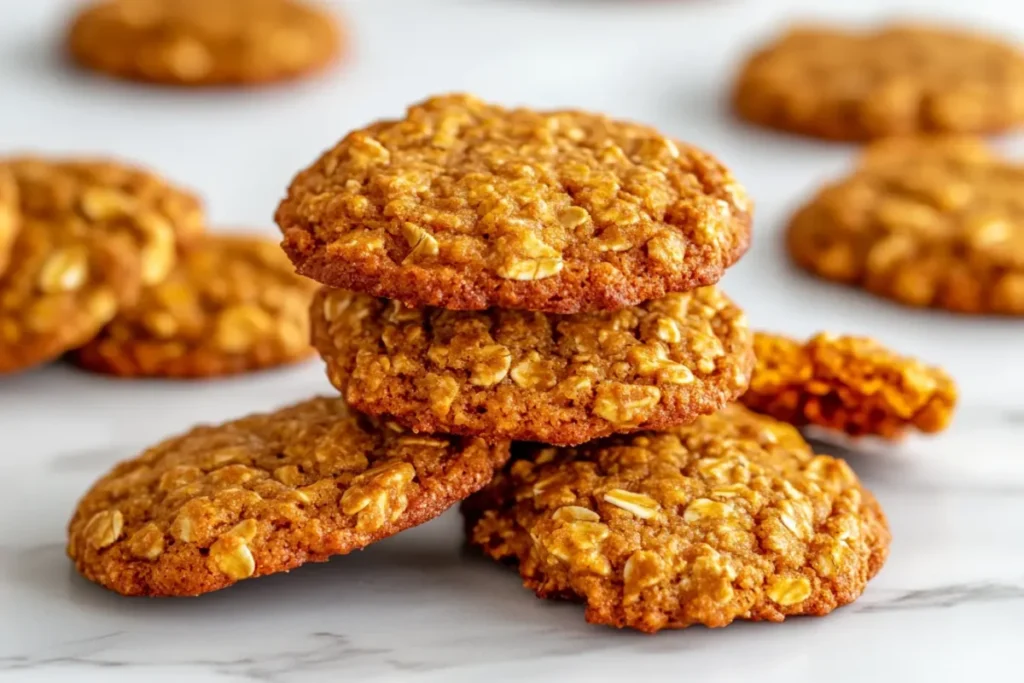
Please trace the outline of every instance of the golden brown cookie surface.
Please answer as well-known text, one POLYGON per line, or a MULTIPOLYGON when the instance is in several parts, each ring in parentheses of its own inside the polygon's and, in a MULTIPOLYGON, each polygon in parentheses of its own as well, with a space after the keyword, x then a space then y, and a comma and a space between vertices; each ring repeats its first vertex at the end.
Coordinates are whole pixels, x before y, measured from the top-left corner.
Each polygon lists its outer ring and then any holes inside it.
POLYGON ((724 270, 741 256, 749 244, 751 203, 726 168, 705 152, 668 138, 651 128, 578 111, 541 112, 492 106, 464 94, 432 98, 409 108, 405 119, 381 121, 350 134, 294 179, 275 216, 285 235, 284 246, 300 272, 327 285, 402 301, 406 305, 475 310, 497 307, 563 313, 618 308, 718 281, 724 270))
POLYGON ((12 170, 0 164, 0 277, 7 266, 9 258, 17 233, 20 228, 20 213, 18 200, 17 183, 12 170))
POLYGON ((137 305, 119 313, 103 332, 76 353, 77 363, 94 370, 123 376, 204 377, 229 374, 290 363, 308 357, 314 351, 309 343, 309 305, 317 285, 295 274, 293 266, 275 241, 247 235, 209 234, 184 252, 166 281, 144 289, 137 305))
POLYGON ((334 18, 318 8, 296 0, 101 0, 80 11, 71 24, 67 39, 69 52, 80 65, 121 78, 185 86, 251 84, 297 78, 325 67, 339 56, 341 38, 334 18))
POLYGON ((202 426, 150 448, 136 458, 119 464, 92 487, 79 503, 69 526, 68 553, 84 577, 125 595, 195 595, 223 588, 240 580, 288 570, 355 550, 433 518, 486 483, 508 456, 508 444, 490 446, 477 439, 420 436, 394 431, 349 411, 341 399, 319 398, 214 426, 202 426))
POLYGON ((739 400, 750 409, 796 426, 814 425, 843 432, 853 436, 876 435, 895 440, 910 428, 930 433, 942 431, 950 422, 957 398, 954 381, 942 369, 927 366, 915 359, 901 356, 868 338, 819 334, 804 343, 779 335, 758 332, 754 334, 756 362, 749 389, 739 400))
POLYGON ((51 359, 89 340, 113 317, 119 306, 133 304, 142 286, 165 278, 175 262, 177 244, 193 239, 203 228, 203 218, 198 200, 189 193, 173 188, 160 178, 142 170, 117 163, 94 161, 57 161, 25 158, 0 161, 0 165, 14 175, 18 186, 20 229, 14 242, 8 268, 0 277, 0 373, 17 371, 51 359))
POLYGON ((609 434, 675 426, 718 409, 746 390, 752 365, 752 337, 741 309, 712 286, 684 294, 674 294, 620 311, 561 315, 502 309, 479 312, 408 308, 397 302, 324 287, 311 308, 314 344, 327 362, 329 378, 353 406, 365 412, 388 417, 419 432, 468 434, 494 440, 524 440, 571 445, 609 434))
POLYGON ((890 136, 937 132, 984 133, 1007 130, 1024 123, 1024 53, 994 37, 934 26, 897 24, 861 32, 824 27, 797 27, 753 55, 741 70, 734 94, 734 107, 740 116, 757 124, 823 138, 847 140, 862 140, 890 136))
POLYGON ((882 510, 843 460, 813 453, 794 428, 734 405, 683 428, 599 440, 571 450, 529 446, 488 486, 463 504, 470 542, 495 559, 517 561, 525 585, 542 597, 583 599, 588 621, 650 632, 699 624, 722 627, 737 619, 780 621, 791 615, 823 615, 858 598, 887 558, 890 535, 882 510))
POLYGON ((941 308, 966 313, 1024 314, 1024 178, 1024 166, 1002 159, 975 143, 938 139, 878 143, 867 151, 861 165, 847 177, 826 186, 792 217, 787 237, 789 254, 798 265, 824 278, 862 287, 873 293, 912 306, 941 308))

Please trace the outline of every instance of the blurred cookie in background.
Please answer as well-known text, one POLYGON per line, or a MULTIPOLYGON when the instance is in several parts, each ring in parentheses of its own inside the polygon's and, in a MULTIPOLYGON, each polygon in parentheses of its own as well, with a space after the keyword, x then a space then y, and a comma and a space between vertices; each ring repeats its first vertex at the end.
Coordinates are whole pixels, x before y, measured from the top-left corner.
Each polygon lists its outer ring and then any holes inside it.
POLYGON ((20 226, 18 203, 17 183, 13 174, 9 168, 0 165, 0 275, 2 275, 7 265, 11 250, 20 226))
POLYGON ((231 374, 296 362, 313 354, 309 339, 309 305, 317 285, 295 274, 291 263, 275 241, 248 235, 208 235, 181 257, 177 267, 166 280, 143 291, 137 306, 119 313, 103 332, 76 353, 76 362, 90 370, 117 375, 180 378, 199 378, 231 374))
POLYGON ((51 360, 88 341, 123 307, 133 305, 143 287, 163 280, 174 266, 179 247, 195 239, 205 226, 199 198, 143 169, 111 161, 89 160, 58 160, 24 157, 0 160, 0 176, 12 175, 17 186, 18 204, 15 221, 20 224, 5 271, 0 276, 0 374, 14 372, 51 360))
POLYGON ((850 284, 909 306, 938 308, 973 314, 1024 315, 1024 188, 1024 166, 1002 158, 979 143, 942 137, 878 142, 868 148, 855 171, 842 180, 828 184, 795 214, 788 227, 787 244, 791 258, 801 267, 823 278, 850 284))
POLYGON ((880 137, 921 133, 993 133, 1015 128, 1024 121, 1024 56, 1018 47, 993 37, 958 29, 918 24, 894 24, 866 31, 820 26, 798 26, 753 54, 742 68, 733 94, 733 106, 740 117, 760 125, 815 137, 840 140, 866 140, 880 137))
POLYGON ((88 5, 74 17, 66 38, 68 53, 81 66, 120 78, 181 86, 221 86, 265 83, 299 78, 319 70, 336 60, 342 51, 342 34, 335 18, 325 10, 297 0, 106 0, 88 5))

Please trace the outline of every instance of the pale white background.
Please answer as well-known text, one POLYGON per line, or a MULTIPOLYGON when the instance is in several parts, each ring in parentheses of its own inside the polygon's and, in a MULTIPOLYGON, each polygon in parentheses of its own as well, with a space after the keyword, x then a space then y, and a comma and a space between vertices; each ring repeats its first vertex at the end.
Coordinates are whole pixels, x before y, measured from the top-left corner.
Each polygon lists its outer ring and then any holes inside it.
MULTIPOLYGON (((57 58, 56 47, 69 2, 0 0, 0 152, 106 153, 150 165, 205 195, 213 225, 273 230, 272 213, 291 175, 350 129, 382 116, 399 116, 405 104, 433 93, 464 89, 507 104, 587 108, 646 122, 718 154, 748 187, 757 203, 754 247, 723 282, 757 326, 805 335, 821 329, 868 334, 948 368, 962 386, 962 412, 947 436, 911 441, 899 450, 860 444, 849 458, 889 511, 896 538, 890 563, 859 603, 826 619, 670 633, 648 638, 584 625, 580 608, 536 602, 509 572, 459 554, 458 519, 454 514, 355 556, 243 586, 195 601, 127 601, 89 585, 74 574, 62 554, 63 527, 78 495, 113 462, 191 424, 267 408, 329 389, 316 362, 293 370, 194 385, 111 381, 59 366, 0 380, 0 646, 0 680, 300 681, 326 679, 470 681, 532 676, 581 681, 640 674, 655 680, 862 680, 870 676, 963 680, 970 673, 1007 681, 1024 629, 1024 459, 1021 436, 1024 419, 1024 322, 913 311, 809 278, 791 268, 779 243, 786 217, 821 181, 845 172, 855 148, 758 131, 736 123, 722 105, 732 71, 747 49, 792 18, 820 17, 868 21, 895 16, 952 18, 1024 39, 1024 8, 1015 0, 828 1, 600 0, 368 0, 339 3, 354 43, 347 64, 315 80, 266 90, 186 92, 124 84, 71 71, 57 58)), ((1011 152, 1022 147, 1011 137, 999 142, 1011 152)))

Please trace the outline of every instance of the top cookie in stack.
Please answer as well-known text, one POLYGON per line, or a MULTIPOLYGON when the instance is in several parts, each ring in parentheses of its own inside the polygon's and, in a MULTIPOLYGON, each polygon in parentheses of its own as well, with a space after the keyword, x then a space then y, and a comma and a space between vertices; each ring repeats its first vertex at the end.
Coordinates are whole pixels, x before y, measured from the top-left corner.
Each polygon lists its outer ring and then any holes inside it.
POLYGON ((326 284, 313 308, 314 342, 328 363, 330 378, 356 409, 388 417, 413 430, 573 444, 613 433, 678 426, 719 408, 745 390, 753 361, 751 337, 741 310, 711 286, 747 250, 752 208, 745 192, 726 168, 708 154, 644 126, 577 111, 540 112, 498 107, 461 94, 434 98, 411 107, 404 119, 381 121, 351 133, 295 178, 276 214, 286 249, 300 273, 326 284))

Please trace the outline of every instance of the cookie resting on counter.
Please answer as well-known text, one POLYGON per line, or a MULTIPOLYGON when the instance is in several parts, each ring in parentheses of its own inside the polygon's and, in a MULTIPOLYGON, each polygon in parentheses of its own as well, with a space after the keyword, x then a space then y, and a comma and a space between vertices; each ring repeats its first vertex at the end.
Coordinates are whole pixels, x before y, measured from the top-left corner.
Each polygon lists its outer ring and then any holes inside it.
POLYGON ((650 632, 693 625, 724 626, 737 619, 779 621, 794 615, 823 615, 858 598, 886 560, 891 536, 882 509, 843 460, 815 454, 793 427, 734 405, 682 428, 601 439, 570 450, 525 444, 493 482, 462 504, 469 541, 493 559, 517 563, 525 585, 542 597, 584 601, 586 621, 650 632))
POLYGON ((352 413, 341 399, 315 398, 268 413, 253 415, 218 425, 197 427, 148 449, 137 457, 119 464, 84 494, 69 524, 67 551, 81 575, 123 595, 190 596, 217 590, 245 579, 281 572, 356 550, 433 518, 487 483, 509 454, 508 443, 489 445, 480 440, 443 436, 418 436, 352 413))

